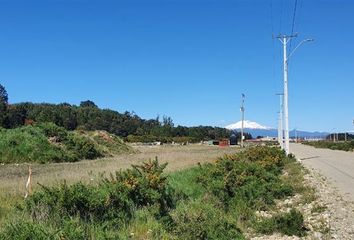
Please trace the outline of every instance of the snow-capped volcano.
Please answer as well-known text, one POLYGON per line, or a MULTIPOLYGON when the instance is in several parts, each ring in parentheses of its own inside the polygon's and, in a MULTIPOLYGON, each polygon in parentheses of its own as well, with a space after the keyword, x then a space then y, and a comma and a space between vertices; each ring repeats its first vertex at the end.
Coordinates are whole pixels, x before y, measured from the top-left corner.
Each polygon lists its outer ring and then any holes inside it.
MULTIPOLYGON (((262 129, 267 130, 272 129, 272 128, 264 126, 261 125, 255 122, 253 122, 248 120, 244 120, 244 129, 262 129)), ((242 123, 242 121, 239 121, 239 122, 232 124, 229 125, 224 128, 228 129, 233 130, 241 129, 242 123)))
MULTIPOLYGON (((278 130, 270 127, 260 125, 258 123, 247 120, 245 120, 244 123, 244 131, 250 134, 254 137, 260 136, 277 137, 278 133, 278 130)), ((322 132, 311 132, 296 130, 291 130, 289 133, 290 137, 292 137, 296 136, 302 138, 322 138, 328 135, 330 133, 322 132)), ((240 131, 242 122, 240 120, 239 122, 232 124, 229 125, 225 127, 226 129, 240 131)))

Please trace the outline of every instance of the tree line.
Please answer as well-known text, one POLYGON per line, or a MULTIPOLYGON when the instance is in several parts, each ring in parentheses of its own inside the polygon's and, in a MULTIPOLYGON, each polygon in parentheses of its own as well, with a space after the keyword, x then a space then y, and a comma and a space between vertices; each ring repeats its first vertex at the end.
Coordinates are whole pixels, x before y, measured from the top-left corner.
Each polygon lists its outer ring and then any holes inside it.
POLYGON ((34 103, 28 102, 12 104, 8 104, 8 95, 5 88, 0 83, 0 126, 4 128, 16 128, 25 125, 36 123, 51 122, 68 130, 104 130, 124 138, 131 141, 143 140, 152 141, 172 141, 178 139, 190 141, 196 141, 225 138, 230 138, 231 132, 225 128, 206 126, 189 127, 183 126, 174 126, 173 120, 169 117, 164 116, 163 118, 157 117, 154 119, 142 119, 133 112, 128 112, 120 113, 116 111, 108 109, 101 109, 93 102, 89 100, 81 102, 79 106, 66 103, 57 104, 41 103, 34 103))
POLYGON ((354 134, 346 133, 334 133, 330 134, 326 136, 326 140, 333 141, 333 139, 337 140, 338 141, 350 140, 354 140, 354 134))

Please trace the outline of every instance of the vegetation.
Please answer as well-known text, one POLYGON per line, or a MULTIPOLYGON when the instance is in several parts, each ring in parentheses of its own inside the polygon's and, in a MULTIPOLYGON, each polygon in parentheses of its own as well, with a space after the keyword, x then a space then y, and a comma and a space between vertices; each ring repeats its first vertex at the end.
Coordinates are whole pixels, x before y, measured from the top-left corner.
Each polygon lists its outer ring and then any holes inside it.
POLYGON ((175 140, 172 138, 186 137, 193 142, 197 141, 229 137, 230 132, 223 128, 202 126, 196 127, 189 127, 179 126, 175 127, 171 118, 164 116, 161 122, 160 118, 146 120, 141 118, 134 113, 127 112, 123 113, 107 109, 100 109, 94 103, 88 104, 86 100, 78 106, 67 104, 41 104, 25 103, 10 105, 8 112, 8 120, 9 125, 4 127, 13 128, 22 125, 29 121, 40 122, 52 122, 59 126, 61 126, 68 130, 84 130, 88 131, 99 130, 104 130, 108 132, 124 138, 130 141, 142 141, 140 142, 153 141, 170 142, 175 140))
POLYGON ((7 111, 8 99, 8 95, 6 90, 5 87, 0 84, 0 126, 3 126, 5 123, 7 111))
POLYGON ((326 148, 334 150, 353 151, 354 151, 354 140, 350 140, 352 141, 343 141, 339 142, 327 141, 322 141, 306 142, 302 143, 304 144, 318 148, 326 148))
POLYGON ((159 118, 146 120, 139 117, 133 112, 120 113, 109 109, 100 109, 94 102, 89 100, 81 102, 79 106, 71 105, 67 103, 55 104, 49 104, 45 103, 37 104, 29 102, 8 105, 8 95, 5 88, 0 83, 0 127, 7 128, 15 128, 34 123, 45 123, 50 122, 55 124, 68 130, 83 130, 88 131, 103 130, 121 137, 132 142, 149 142, 153 141, 168 142, 197 142, 203 140, 226 138, 230 136, 231 132, 224 128, 204 126, 190 127, 179 126, 175 127, 171 118, 164 116, 161 122, 159 118))
POLYGON ((285 157, 285 153, 276 148, 266 147, 254 147, 237 154, 229 155, 218 159, 215 163, 211 163, 173 173, 169 175, 163 174, 166 164, 160 165, 156 159, 124 171, 119 171, 109 176, 102 175, 99 180, 89 183, 76 183, 69 185, 64 182, 58 185, 42 187, 18 206, 18 217, 10 218, 0 232, 0 239, 126 239, 130 238, 139 239, 245 239, 244 231, 249 228, 269 234, 276 231, 289 235, 303 236, 307 230, 303 227, 302 214, 295 210, 285 214, 274 215, 268 222, 264 219, 257 219, 255 212, 259 210, 265 210, 274 208, 276 199, 281 199, 296 193, 300 188, 291 184, 282 177, 282 172, 287 168, 288 164, 294 164, 294 158, 285 157))
POLYGON ((275 231, 288 235, 304 236, 306 232, 306 229, 304 225, 304 222, 302 214, 298 211, 293 208, 289 211, 291 212, 281 213, 276 215, 271 217, 271 218, 263 220, 262 222, 258 223, 256 227, 258 231, 265 234, 269 234, 275 231))
POLYGON ((107 156, 121 152, 127 152, 131 150, 122 140, 115 136, 104 132, 89 132, 81 131, 71 132, 66 130, 62 127, 59 127, 52 123, 43 123, 33 125, 25 126, 14 129, 0 129, 0 163, 12 163, 35 162, 43 163, 50 162, 72 162, 84 159, 94 159, 100 157, 107 156))
POLYGON ((331 134, 330 134, 326 136, 326 140, 333 141, 333 139, 336 139, 337 141, 354 140, 354 134, 346 133, 333 133, 331 134))

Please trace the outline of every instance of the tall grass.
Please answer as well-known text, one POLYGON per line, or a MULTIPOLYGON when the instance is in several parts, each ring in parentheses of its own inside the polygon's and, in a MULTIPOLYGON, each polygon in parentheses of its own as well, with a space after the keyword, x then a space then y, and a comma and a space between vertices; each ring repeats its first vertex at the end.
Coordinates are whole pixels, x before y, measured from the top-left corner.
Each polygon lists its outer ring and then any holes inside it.
POLYGON ((201 187, 198 181, 199 177, 203 174, 203 170, 202 168, 198 166, 199 167, 194 167, 187 169, 171 173, 169 176, 169 183, 173 189, 174 188, 177 191, 182 193, 187 196, 191 199, 196 199, 201 197, 206 193, 205 189, 201 187))

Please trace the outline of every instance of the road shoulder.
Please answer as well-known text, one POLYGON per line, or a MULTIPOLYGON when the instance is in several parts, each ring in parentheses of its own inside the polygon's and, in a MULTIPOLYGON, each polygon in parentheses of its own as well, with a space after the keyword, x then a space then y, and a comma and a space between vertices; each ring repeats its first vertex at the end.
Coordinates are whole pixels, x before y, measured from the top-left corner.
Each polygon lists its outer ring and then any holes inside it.
POLYGON ((329 230, 327 234, 317 234, 318 239, 340 239, 347 240, 354 239, 354 202, 345 199, 337 188, 325 177, 316 170, 307 166, 308 174, 305 175, 305 181, 312 187, 316 189, 316 193, 318 197, 316 201, 319 206, 326 206, 326 207, 321 214, 322 216, 324 226, 328 226, 328 230, 329 230))

